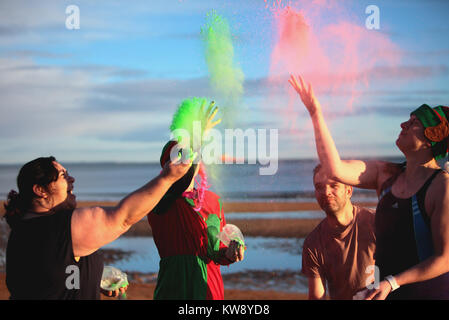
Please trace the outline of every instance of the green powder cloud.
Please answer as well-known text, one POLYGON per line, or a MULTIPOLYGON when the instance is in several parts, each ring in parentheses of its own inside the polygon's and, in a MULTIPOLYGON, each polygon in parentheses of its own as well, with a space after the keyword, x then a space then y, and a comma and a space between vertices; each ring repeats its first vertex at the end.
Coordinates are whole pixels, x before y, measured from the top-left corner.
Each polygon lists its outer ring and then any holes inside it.
POLYGON ((229 25, 225 18, 219 15, 213 10, 206 15, 206 24, 201 28, 201 32, 205 45, 205 56, 210 76, 210 80, 212 88, 218 95, 220 99, 217 99, 223 113, 223 121, 229 125, 230 115, 239 104, 244 91, 243 87, 244 75, 241 69, 234 63, 234 50, 229 25))

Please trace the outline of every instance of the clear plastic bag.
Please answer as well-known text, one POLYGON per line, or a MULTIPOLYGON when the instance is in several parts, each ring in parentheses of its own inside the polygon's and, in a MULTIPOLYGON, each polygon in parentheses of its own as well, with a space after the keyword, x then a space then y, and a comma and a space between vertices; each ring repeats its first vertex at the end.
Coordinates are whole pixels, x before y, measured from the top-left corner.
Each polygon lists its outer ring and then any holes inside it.
MULTIPOLYGON (((104 290, 109 291, 114 291, 124 287, 128 286, 128 281, 126 273, 125 273, 114 267, 110 266, 104 266, 100 287, 104 290)), ((118 299, 126 299, 126 292, 122 293, 124 294, 119 294, 118 299)))
POLYGON ((232 224, 226 224, 223 228, 223 229, 217 236, 220 240, 221 242, 227 246, 229 246, 230 242, 234 240, 235 241, 237 241, 240 245, 245 247, 244 238, 242 233, 238 227, 232 224))

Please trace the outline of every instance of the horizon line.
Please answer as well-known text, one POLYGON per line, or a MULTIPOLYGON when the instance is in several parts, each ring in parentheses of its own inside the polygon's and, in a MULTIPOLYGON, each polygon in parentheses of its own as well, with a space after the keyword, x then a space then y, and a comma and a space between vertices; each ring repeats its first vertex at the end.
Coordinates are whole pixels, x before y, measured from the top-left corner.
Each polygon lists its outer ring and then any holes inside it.
MULTIPOLYGON (((148 165, 159 164, 159 161, 153 161, 155 160, 147 161, 108 161, 102 160, 94 161, 71 161, 59 160, 57 161, 69 165, 95 164, 107 164, 122 165, 132 164, 137 165, 141 164, 144 165, 148 165)), ((342 160, 351 160, 355 158, 362 160, 382 160, 406 158, 402 155, 385 155, 383 156, 378 156, 356 157, 341 157, 342 160)), ((303 157, 305 158, 297 157, 299 158, 280 158, 277 160, 278 162, 301 161, 318 161, 318 158, 303 157)), ((256 165, 261 163, 250 164, 246 162, 250 160, 255 160, 244 158, 245 163, 232 163, 206 164, 206 166, 211 165, 236 165, 234 164, 243 165, 256 165)), ((14 166, 23 165, 27 162, 0 162, 0 166, 14 166)))

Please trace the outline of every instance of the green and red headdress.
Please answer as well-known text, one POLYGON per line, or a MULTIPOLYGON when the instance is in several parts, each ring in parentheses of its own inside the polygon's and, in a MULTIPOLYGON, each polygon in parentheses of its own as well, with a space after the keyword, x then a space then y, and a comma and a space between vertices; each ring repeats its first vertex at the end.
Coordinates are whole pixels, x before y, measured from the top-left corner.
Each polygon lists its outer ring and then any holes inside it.
POLYGON ((170 127, 174 140, 169 141, 164 147, 161 154, 160 163, 162 168, 168 161, 173 160, 170 156, 174 147, 179 143, 182 148, 182 152, 188 151, 190 155, 194 155, 192 168, 189 171, 181 180, 186 180, 178 183, 183 196, 192 199, 198 199, 197 204, 193 209, 198 212, 202 206, 205 192, 209 187, 207 180, 207 176, 203 163, 198 161, 201 159, 201 148, 202 140, 207 121, 204 110, 206 105, 209 105, 209 101, 205 98, 200 98, 194 97, 182 101, 174 115, 170 127), (184 192, 190 183, 197 165, 199 167, 198 176, 202 179, 199 181, 195 179, 197 187, 193 192, 184 192), (183 134, 187 134, 190 140, 189 144, 185 144, 184 138, 179 130, 184 130, 183 134))
POLYGON ((431 141, 433 155, 437 161, 447 156, 449 144, 449 124, 448 120, 449 116, 449 108, 445 106, 439 106, 432 108, 425 103, 411 113, 411 115, 415 115, 423 125, 425 129, 424 133, 427 139, 431 141))
POLYGON ((207 98, 194 97, 192 98, 184 99, 178 107, 174 115, 170 126, 170 130, 175 139, 179 142, 184 142, 182 134, 187 134, 190 141, 189 146, 195 149, 199 148, 201 146, 202 140, 207 121, 205 117, 205 109, 209 102, 207 98))

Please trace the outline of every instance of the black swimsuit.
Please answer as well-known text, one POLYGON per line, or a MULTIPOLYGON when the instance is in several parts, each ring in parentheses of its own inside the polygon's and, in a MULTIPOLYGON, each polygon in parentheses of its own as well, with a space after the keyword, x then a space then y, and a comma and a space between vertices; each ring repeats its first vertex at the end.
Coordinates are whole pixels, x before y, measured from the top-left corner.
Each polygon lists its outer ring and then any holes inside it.
MULTIPOLYGON (((407 199, 397 198, 391 193, 391 188, 399 174, 393 176, 384 183, 376 211, 375 223, 376 231, 376 249, 375 256, 376 264, 380 270, 380 280, 389 275, 395 275, 412 267, 433 255, 433 245, 429 218, 426 212, 424 204, 425 196, 428 188, 435 177, 442 169, 435 171, 433 175, 428 179, 415 195, 407 199)), ((449 272, 438 277, 425 281, 402 286, 388 296, 388 299, 449 299, 449 272)))

